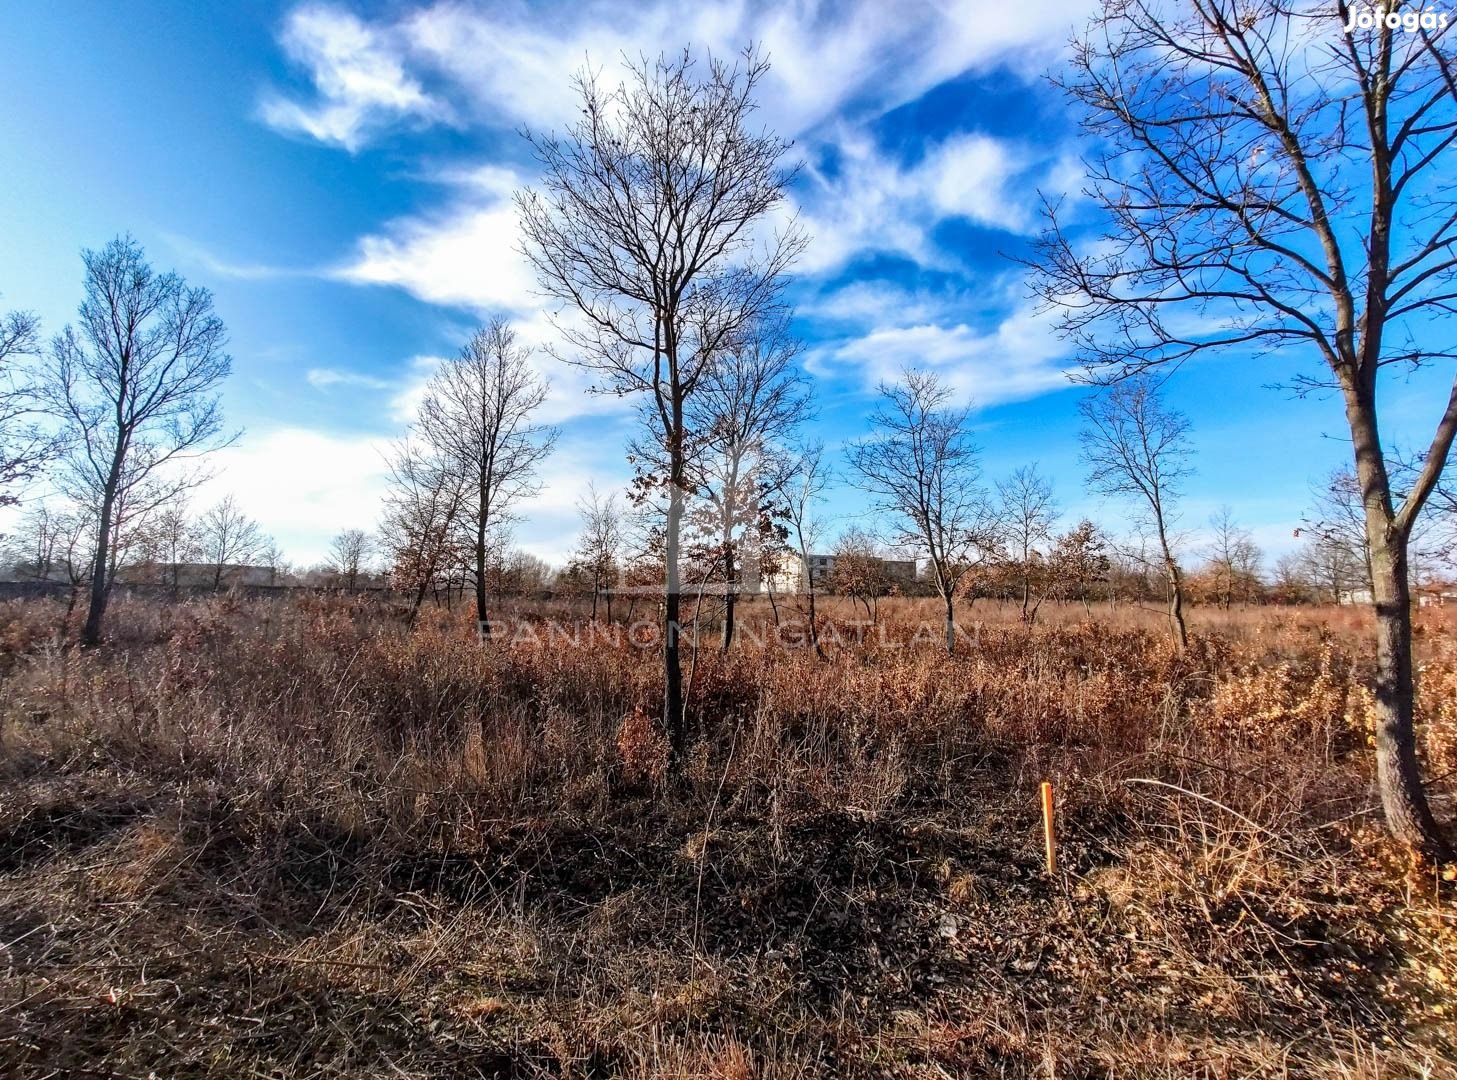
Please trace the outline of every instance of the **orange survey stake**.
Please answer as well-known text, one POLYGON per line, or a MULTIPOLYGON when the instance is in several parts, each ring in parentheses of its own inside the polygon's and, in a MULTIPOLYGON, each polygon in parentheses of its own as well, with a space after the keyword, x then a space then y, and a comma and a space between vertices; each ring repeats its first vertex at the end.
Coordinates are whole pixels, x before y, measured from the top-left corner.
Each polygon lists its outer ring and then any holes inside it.
POLYGON ((1055 832, 1053 794, 1051 783, 1047 781, 1042 781, 1040 790, 1043 819, 1046 861, 1046 869, 1049 874, 1054 874, 1056 870, 1055 832))

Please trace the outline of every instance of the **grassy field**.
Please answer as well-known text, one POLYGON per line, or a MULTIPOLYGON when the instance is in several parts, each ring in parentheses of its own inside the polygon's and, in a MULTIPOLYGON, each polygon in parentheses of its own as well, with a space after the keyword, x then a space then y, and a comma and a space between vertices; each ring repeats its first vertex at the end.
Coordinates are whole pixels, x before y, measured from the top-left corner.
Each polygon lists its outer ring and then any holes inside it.
MULTIPOLYGON (((669 783, 653 716, 662 680, 647 626, 593 630, 570 605, 527 605, 505 612, 499 639, 481 649, 462 615, 430 610, 413 630, 387 610, 342 598, 246 601, 221 597, 174 606, 118 601, 111 644, 87 654, 57 644, 65 609, 42 602, 0 606, 0 1073, 23 1076, 714 1077, 1437 1077, 1457 1074, 1452 991, 1457 970, 1451 899, 1384 841, 1369 778, 1366 616, 1357 610, 1195 610, 1190 653, 1176 657, 1157 611, 1046 607, 1034 629, 994 604, 963 608, 960 654, 945 657, 933 603, 883 601, 871 628, 845 600, 825 604, 834 632, 821 661, 759 601, 745 609, 745 635, 728 658, 705 646, 687 669, 693 738, 681 781, 669 783), (1061 867, 1044 872, 1037 786, 1046 778, 1058 793, 1061 867)), ((1449 816, 1457 756, 1457 632, 1437 611, 1420 620, 1422 749, 1440 813, 1449 816)))

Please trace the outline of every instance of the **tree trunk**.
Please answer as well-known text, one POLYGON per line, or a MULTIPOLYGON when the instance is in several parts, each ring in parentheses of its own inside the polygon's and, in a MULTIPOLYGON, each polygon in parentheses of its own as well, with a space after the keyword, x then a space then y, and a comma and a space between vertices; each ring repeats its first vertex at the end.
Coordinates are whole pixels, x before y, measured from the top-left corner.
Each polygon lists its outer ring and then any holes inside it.
POLYGON ((1167 565, 1170 591, 1169 602, 1169 616, 1174 638, 1179 654, 1185 653, 1188 645, 1187 627, 1183 611, 1183 595, 1181 577, 1176 564, 1170 559, 1167 565))
MULTIPOLYGON (((103 495, 98 524, 97 546, 90 585, 90 601, 87 617, 83 627, 81 645, 88 648, 100 645, 102 638, 102 627, 109 594, 109 575, 112 520, 115 504, 115 481, 110 479, 103 495)), ((114 478, 119 470, 114 466, 112 472, 114 478)))
POLYGON ((1366 523, 1366 552, 1376 619, 1376 672, 1374 685, 1376 776, 1388 827, 1396 839, 1436 861, 1448 861, 1452 855, 1428 803, 1416 753, 1411 605, 1408 560, 1409 535, 1395 526, 1389 479, 1381 449, 1374 409, 1358 389, 1347 388, 1346 405, 1366 523))
POLYGON ((724 545, 725 583, 725 607, 722 626, 721 641, 721 651, 726 655, 729 651, 733 640, 736 602, 735 581, 735 562, 732 543, 727 541, 724 545))
MULTIPOLYGON (((818 637, 816 603, 816 591, 807 547, 801 546, 801 553, 805 576, 805 584, 808 595, 808 611, 810 639, 817 656, 823 659, 824 653, 818 637)), ((803 537, 800 544, 803 545, 803 537)))
POLYGON ((669 744, 671 770, 676 772, 681 764, 684 749, 685 735, 680 656, 680 600, 681 582, 678 563, 681 520, 684 512, 682 490, 679 485, 683 465, 681 448, 675 445, 672 449, 672 460, 669 501, 664 543, 666 576, 663 652, 665 678, 662 722, 669 744))
POLYGON ((1183 612, 1183 600, 1182 577, 1168 539, 1161 507, 1155 504, 1158 537, 1164 561, 1168 593, 1169 617, 1172 633, 1178 653, 1182 655, 1186 652, 1188 643, 1187 628, 1183 612))
POLYGON ((1375 743, 1377 780, 1387 824, 1397 839, 1430 857, 1444 860, 1449 854, 1426 797, 1417 757, 1414 724, 1414 685, 1412 659, 1412 626, 1405 540, 1392 540, 1372 549, 1373 597, 1376 614, 1375 743))
POLYGON ((945 616, 946 646, 948 656, 954 655, 955 647, 954 600, 954 594, 948 590, 943 596, 946 612, 945 616))
MULTIPOLYGON (((423 605, 423 601, 433 578, 433 569, 430 576, 423 578, 416 590, 406 624, 412 627, 417 620, 419 611, 423 605)), ((438 604, 438 594, 436 598, 438 604)))
POLYGON ((481 493, 475 545, 475 603, 478 627, 478 638, 482 643, 490 638, 490 628, 487 609, 486 572, 486 496, 483 488, 481 493))

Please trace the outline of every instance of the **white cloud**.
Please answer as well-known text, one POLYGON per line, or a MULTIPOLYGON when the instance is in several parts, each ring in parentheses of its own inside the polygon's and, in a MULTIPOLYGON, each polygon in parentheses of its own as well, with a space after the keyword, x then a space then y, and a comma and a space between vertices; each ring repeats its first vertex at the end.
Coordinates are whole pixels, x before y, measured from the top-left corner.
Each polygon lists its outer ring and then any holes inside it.
POLYGON ((291 560, 305 565, 324 559, 332 537, 344 528, 375 529, 386 486, 385 452, 387 439, 334 434, 292 426, 249 434, 240 445, 217 452, 208 461, 215 474, 196 494, 192 504, 202 508, 232 493, 242 509, 278 541, 291 560))
POLYGON ((518 5, 442 0, 368 23, 338 8, 308 5, 295 9, 285 25, 282 42, 291 56, 311 72, 318 100, 305 105, 276 95, 264 107, 269 123, 353 149, 393 121, 428 122, 452 116, 441 98, 447 93, 480 123, 495 128, 562 125, 576 117, 571 78, 586 67, 615 67, 621 59, 675 53, 687 44, 729 58, 753 42, 774 64, 761 96, 765 121, 783 134, 795 137, 848 110, 863 118, 881 114, 966 71, 1005 65, 1030 78, 1060 51, 1091 0, 1027 0, 1013 5, 991 0, 854 0, 837 4, 785 4, 764 0, 709 0, 689 6, 663 0, 634 6, 605 2, 518 5), (441 86, 435 95, 424 90, 426 76, 441 86))
POLYGON ((897 380, 905 367, 934 371, 943 377, 961 399, 983 407, 1030 398, 1067 385, 1067 373, 1072 369, 1066 344, 1055 335, 1053 316, 1015 299, 1010 289, 1001 291, 1001 313, 985 317, 991 329, 982 329, 956 317, 961 302, 954 300, 939 305, 926 294, 901 304, 907 293, 894 287, 885 287, 883 302, 877 298, 875 286, 863 283, 844 310, 848 315, 857 309, 869 317, 865 332, 817 348, 807 357, 810 370, 826 377, 850 373, 867 388, 897 380), (882 319, 899 305, 903 308, 902 318, 885 326, 882 319))
POLYGON ((183 259, 218 277, 246 281, 263 281, 311 276, 316 272, 312 269, 287 267, 255 262, 237 261, 216 255, 206 247, 176 233, 164 232, 160 235, 165 243, 183 259))
MULTIPOLYGON (((424 77, 486 127, 560 127, 578 114, 571 78, 590 63, 615 80, 621 60, 672 52, 689 43, 727 57, 752 40, 775 63, 759 96, 766 124, 791 136, 833 137, 837 168, 810 169, 783 216, 797 213, 813 239, 798 271, 827 274, 866 251, 900 254, 926 267, 955 270, 958 260, 937 248, 931 236, 938 223, 954 216, 988 227, 1026 232, 1033 226, 1033 188, 1068 182, 1066 164, 1026 145, 974 132, 951 137, 908 166, 883 155, 857 125, 965 71, 1005 64, 1030 75, 1061 47, 1075 13, 1061 0, 1029 0, 1014 11, 986 0, 884 4, 872 0, 791 7, 748 0, 719 0, 684 9, 661 1, 629 9, 601 2, 529 9, 447 0, 367 23, 333 8, 302 6, 289 18, 284 45, 314 70, 321 102, 338 108, 348 140, 354 145, 392 117, 419 120, 441 115, 443 104, 422 89, 424 77)), ((394 219, 360 238, 351 257, 328 273, 341 281, 401 287, 423 301, 530 320, 541 307, 532 271, 522 256, 512 193, 533 178, 496 162, 468 171, 436 172, 448 191, 440 210, 394 219)), ((333 125, 321 124, 325 140, 343 141, 333 125)))
POLYGON ((487 167, 451 179, 454 202, 440 214, 427 217, 407 217, 388 223, 381 232, 362 237, 352 259, 332 272, 334 277, 358 284, 397 286, 430 303, 518 313, 530 310, 535 306, 535 279, 519 250, 518 224, 511 196, 522 181, 515 173, 505 168, 487 167))
POLYGON ((929 149, 923 160, 904 167, 883 155, 863 133, 844 131, 835 147, 836 170, 810 169, 801 196, 801 221, 813 239, 799 268, 810 273, 831 271, 858 255, 870 252, 898 254, 927 267, 950 268, 956 260, 936 247, 930 232, 947 218, 961 218, 984 227, 1018 233, 1030 233, 1036 225, 1036 193, 1039 188, 1060 192, 1068 177, 1060 159, 1026 145, 975 132, 958 134, 929 149))
POLYGON ((834 288, 800 302, 797 311, 809 317, 866 328, 878 325, 895 324, 905 325, 934 321, 942 317, 951 305, 963 306, 968 299, 959 293, 938 292, 906 289, 881 280, 857 280, 834 288))
POLYGON ((444 104, 424 91, 419 81, 407 72, 397 33, 392 28, 368 24, 348 12, 332 6, 310 4, 292 10, 285 23, 280 41, 289 57, 308 70, 317 92, 316 100, 305 104, 272 93, 261 103, 262 120, 280 130, 297 133, 353 151, 363 145, 374 131, 394 121, 409 119, 427 123, 445 119, 450 115, 444 104))
POLYGON ((395 392, 389 401, 389 414, 394 421, 402 425, 408 424, 415 419, 430 379, 445 359, 440 357, 421 355, 411 359, 405 377, 395 384, 395 392))

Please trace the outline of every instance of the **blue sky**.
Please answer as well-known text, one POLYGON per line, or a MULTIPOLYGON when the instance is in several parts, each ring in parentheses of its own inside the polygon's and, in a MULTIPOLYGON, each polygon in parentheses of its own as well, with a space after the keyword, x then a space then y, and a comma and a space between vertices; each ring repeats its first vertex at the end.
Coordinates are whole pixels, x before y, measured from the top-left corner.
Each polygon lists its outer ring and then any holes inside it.
MULTIPOLYGON (((1074 360, 1030 301, 1013 261, 1037 226, 1037 192, 1077 193, 1079 142, 1060 97, 1043 79, 1081 13, 1071 1, 805 4, 495 4, 21 3, 7 13, 6 63, 0 67, 0 308, 34 309, 52 332, 71 319, 80 297, 80 250, 130 230, 156 264, 210 287, 229 330, 235 370, 224 395, 230 421, 247 429, 197 503, 233 492, 298 562, 319 560, 339 527, 374 525, 383 488, 381 448, 401 430, 424 378, 488 315, 509 315, 527 341, 548 345, 553 332, 517 253, 510 193, 533 179, 520 125, 549 130, 571 119, 570 75, 585 63, 611 71, 621 56, 705 46, 724 53, 755 40, 775 64, 760 101, 765 122, 792 139, 805 168, 792 194, 812 242, 791 286, 819 412, 818 434, 831 447, 862 434, 876 381, 910 363, 936 368, 973 401, 989 479, 1036 460, 1053 479, 1066 516, 1089 514, 1117 531, 1126 512, 1085 493, 1076 441, 1078 388, 1064 377, 1074 360)), ((1169 384, 1170 401, 1191 416, 1199 459, 1182 515, 1194 533, 1225 502, 1273 555, 1288 548, 1313 483, 1348 458, 1339 403, 1266 389, 1312 361, 1295 356, 1211 359, 1187 366, 1169 384)), ((630 415, 616 401, 588 395, 583 373, 541 359, 555 385, 549 411, 564 433, 541 494, 516 529, 517 544, 557 561, 571 547, 576 502, 590 479, 607 489, 623 482, 630 415)), ((1408 445, 1429 432, 1439 407, 1429 378, 1390 385, 1387 434, 1408 445)), ((853 521, 864 501, 847 483, 834 490, 830 512, 853 521)))

